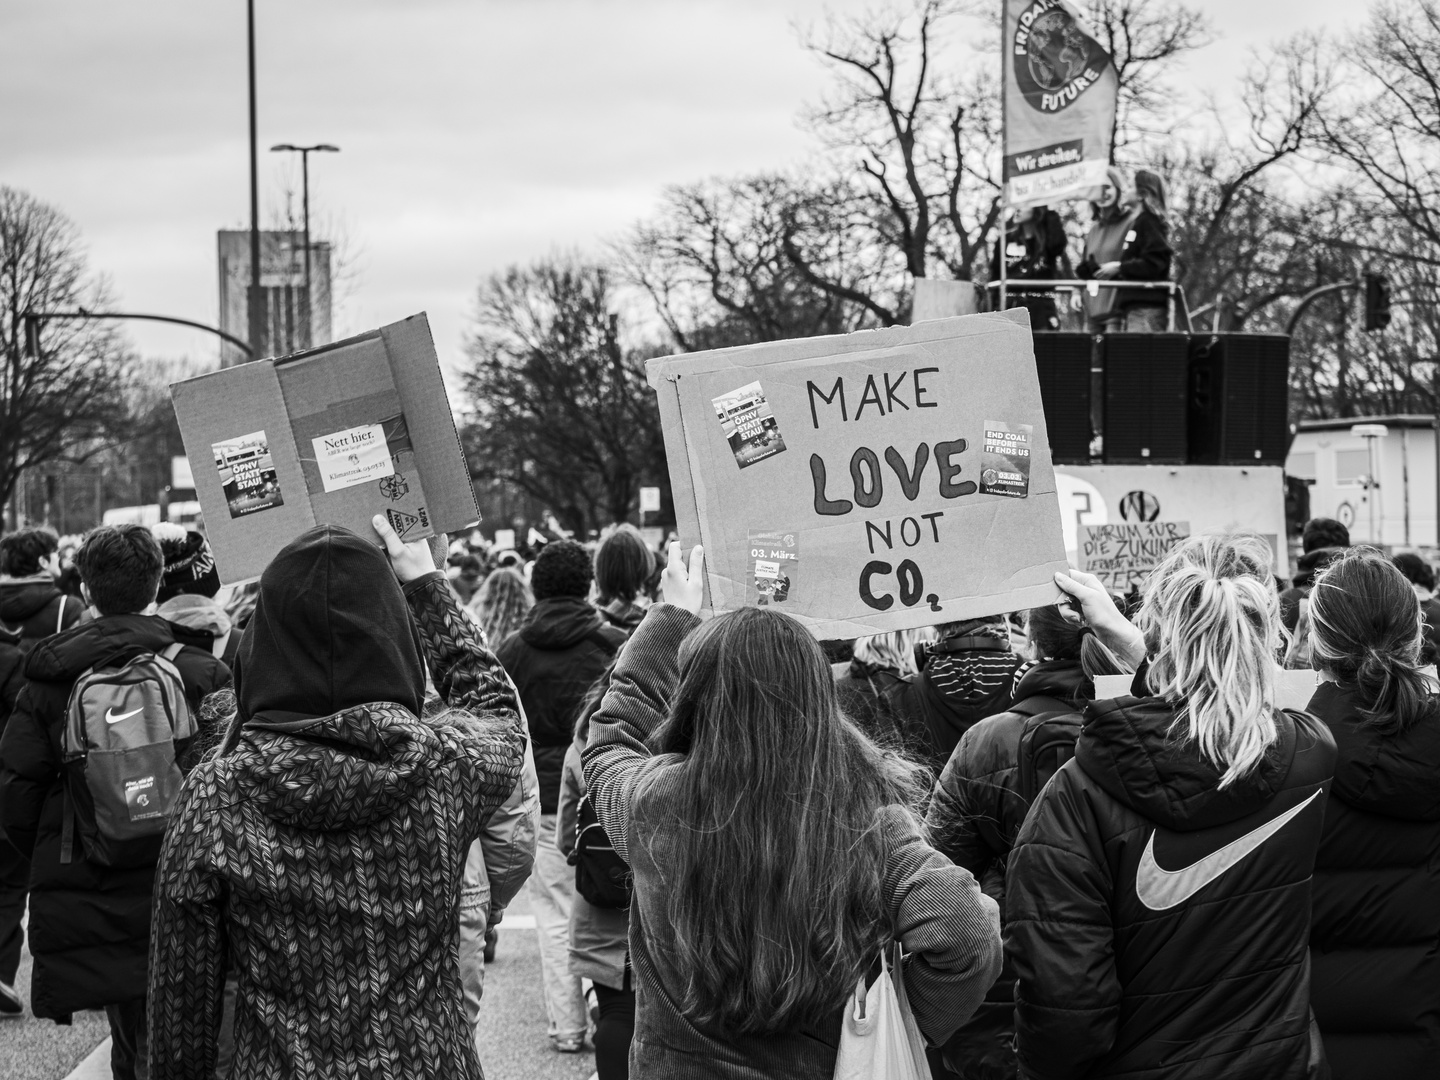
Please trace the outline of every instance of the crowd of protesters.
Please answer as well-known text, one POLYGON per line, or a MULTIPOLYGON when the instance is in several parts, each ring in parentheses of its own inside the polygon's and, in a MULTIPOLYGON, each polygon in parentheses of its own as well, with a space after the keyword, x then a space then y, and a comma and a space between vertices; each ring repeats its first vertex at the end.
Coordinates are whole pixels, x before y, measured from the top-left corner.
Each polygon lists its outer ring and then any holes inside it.
POLYGON ((703 550, 654 552, 632 526, 616 526, 591 545, 558 538, 528 555, 403 543, 380 517, 369 537, 318 525, 284 547, 255 584, 224 590, 203 535, 173 525, 98 527, 67 558, 53 533, 25 528, 0 541, 0 1013, 23 1013, 15 982, 27 905, 33 1015, 66 1024, 80 1010, 106 1010, 115 1077, 480 1076, 483 972, 508 906, 529 882, 550 1046, 563 1055, 594 1047, 596 1077, 831 1077, 853 998, 898 944, 906 998, 934 1077, 1424 1077, 1440 1063, 1440 724, 1434 568, 1422 557, 1354 547, 1338 522, 1308 523, 1294 580, 1276 581, 1269 543, 1251 535, 1188 538, 1125 600, 1079 570, 1055 575, 1059 604, 843 642, 821 642, 773 605, 703 620, 703 550), (1304 711, 1276 704, 1284 666, 1319 672, 1304 711), (105 747, 133 715, 148 734, 124 751, 161 776, 141 775, 105 747), (166 704, 160 725, 121 695, 144 683, 166 704), (1099 677, 1122 676, 1127 694, 1099 695, 1099 677))

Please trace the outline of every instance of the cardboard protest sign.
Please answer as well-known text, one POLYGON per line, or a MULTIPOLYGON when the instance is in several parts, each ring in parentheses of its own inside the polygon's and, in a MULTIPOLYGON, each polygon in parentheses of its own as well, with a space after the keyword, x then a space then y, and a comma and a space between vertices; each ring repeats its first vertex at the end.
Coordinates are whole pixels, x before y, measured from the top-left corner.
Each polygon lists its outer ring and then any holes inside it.
POLYGON ((1066 565, 1057 498, 1028 324, 1024 311, 968 316, 836 337, 786 341, 650 360, 646 368, 659 397, 679 531, 686 543, 704 543, 709 607, 716 614, 756 605, 772 605, 798 618, 822 638, 860 636, 1043 605, 1059 598, 1052 574, 1066 565))
POLYGON ((1142 522, 1079 526, 1079 568, 1097 576, 1108 589, 1122 595, 1143 584, 1148 575, 1176 545, 1189 536, 1190 528, 1188 522, 1142 522))
POLYGON ((171 386, 172 397, 221 579, 227 584, 257 576, 278 550, 305 529, 321 523, 335 524, 374 538, 371 517, 383 513, 400 536, 408 541, 469 527, 479 516, 425 315, 421 314, 357 337, 293 355, 230 367, 171 386))
POLYGON ((1188 523, 1192 535, 1216 532, 1256 532, 1269 541, 1275 556, 1274 571, 1280 577, 1290 576, 1286 546, 1283 470, 1277 466, 1228 466, 1060 465, 1055 470, 1067 556, 1080 565, 1079 528, 1088 525, 1166 521, 1188 523))

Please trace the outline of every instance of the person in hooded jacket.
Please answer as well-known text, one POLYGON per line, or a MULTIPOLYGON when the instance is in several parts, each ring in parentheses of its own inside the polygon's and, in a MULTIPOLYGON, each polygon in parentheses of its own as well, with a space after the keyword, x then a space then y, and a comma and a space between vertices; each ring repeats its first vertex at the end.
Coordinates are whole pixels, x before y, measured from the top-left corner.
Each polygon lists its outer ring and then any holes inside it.
POLYGON ((220 747, 188 779, 168 830, 156 877, 150 980, 151 1076, 157 1080, 207 1078, 215 1066, 225 969, 232 963, 236 976, 234 1079, 338 1076, 480 1078, 482 1074, 461 988, 458 916, 468 851, 521 775, 526 736, 513 687, 452 594, 425 541, 403 544, 380 515, 373 520, 386 548, 333 525, 312 527, 281 550, 262 574, 257 603, 237 660, 232 716, 220 747), (422 719, 427 665, 448 711, 422 719))
POLYGON ((1311 999, 1335 1080, 1414 1080, 1435 1075, 1440 1056, 1440 781, 1440 700, 1422 668, 1420 606, 1405 578, 1377 550, 1361 548, 1341 553, 1317 578, 1309 602, 1311 654, 1324 678, 1307 707, 1328 726, 1338 745, 1338 757, 1312 889, 1313 921, 1310 940, 1313 967, 1311 999))
POLYGON ((1282 591, 1279 598, 1282 621, 1285 628, 1293 633, 1298 623, 1300 601, 1308 597, 1316 576, 1335 558, 1350 546, 1349 530, 1340 522, 1327 518, 1316 518, 1307 522, 1302 532, 1302 554, 1296 564, 1296 572, 1289 587, 1282 591))
MULTIPOLYGON (((22 923, 28 890, 29 863, 4 836, 0 833, 0 1016, 17 1015, 23 1013, 23 1005, 14 987, 23 941, 22 923)), ((23 684, 23 667, 26 654, 20 649, 20 634, 0 627, 0 740, 23 684)))
MULTIPOLYGON (((0 826, 21 854, 30 857, 29 933, 34 960, 30 1000, 34 1016, 68 1024, 75 1011, 105 1008, 112 1033, 111 1067, 116 1080, 145 1076, 145 990, 155 864, 120 869, 92 862, 81 843, 64 859, 64 787, 60 736, 75 679, 94 666, 119 664, 143 652, 160 652, 177 643, 170 624, 150 612, 164 567, 159 545, 146 527, 129 524, 94 529, 75 557, 91 604, 100 617, 40 642, 27 656, 24 685, 0 742, 0 826)), ((210 653, 186 647, 174 659, 191 709, 197 713, 202 699, 230 682, 230 670, 210 653)), ((203 728, 195 737, 176 740, 176 761, 183 772, 193 763, 193 750, 206 734, 203 728)))
POLYGON ((928 736, 928 746, 921 756, 937 774, 945 765, 964 733, 980 721, 1012 706, 1016 685, 1025 665, 1025 659, 1014 652, 1005 616, 995 616, 939 625, 940 640, 923 648, 921 671, 915 682, 928 736))
MULTIPOLYGON (((1130 670, 1091 632, 1068 620, 1054 605, 1032 609, 1026 619, 1029 649, 1039 662, 1025 668, 1017 684, 1012 708, 979 722, 964 734, 936 783, 927 813, 926 827, 935 848, 975 876, 984 890, 1004 909, 1006 863, 1016 837, 1030 807, 1032 794, 1023 790, 1019 767, 1022 736, 1031 719, 1076 712, 1095 697, 1094 676, 1124 673, 1130 670)), ((955 1033, 943 1049, 950 1068, 969 1080, 993 1080, 1015 1076, 1013 972, 1003 972, 972 1021, 955 1033)))
POLYGON ((573 872, 556 845, 556 815, 565 755, 573 737, 573 729, 586 693, 610 662, 626 636, 624 631, 607 624, 588 600, 594 573, 589 552, 575 541, 563 540, 546 544, 537 557, 530 577, 535 603, 521 629, 500 643, 495 652, 516 685, 529 726, 540 789, 541 820, 530 890, 540 948, 549 1034, 553 1048, 565 1054, 582 1051, 589 1022, 580 980, 569 972, 569 923, 574 894, 573 872))
MULTIPOLYGON (((1127 200, 1124 177, 1118 168, 1110 166, 1091 203, 1092 225, 1084 243, 1082 258, 1076 267, 1076 276, 1081 279, 1112 279, 1117 276, 1127 241, 1139 209, 1127 200)), ((1123 329, 1124 316, 1119 303, 1119 289, 1099 286, 1092 295, 1087 291, 1083 298, 1087 333, 1104 333, 1123 329)))
POLYGON ((1092 630, 1120 657, 1138 666, 1132 696, 1089 704, 1073 758, 1061 767, 1036 799, 1016 839, 1006 878, 1006 953, 1016 975, 1016 1050, 1020 1075, 1037 1080, 1072 1078, 1300 1080, 1324 1069, 1323 1052, 1310 1012, 1310 887, 1336 755, 1335 741, 1321 721, 1305 714, 1274 706, 1280 632, 1270 546, 1262 537, 1209 535, 1190 538, 1172 551, 1150 576, 1135 626, 1125 620, 1098 579, 1075 571, 1055 577, 1092 630))
POLYGON ((70 628, 82 620, 85 605, 74 597, 65 595, 56 583, 60 568, 57 537, 47 529, 26 528, 0 538, 0 626, 20 634, 20 648, 27 653, 41 640, 70 628))

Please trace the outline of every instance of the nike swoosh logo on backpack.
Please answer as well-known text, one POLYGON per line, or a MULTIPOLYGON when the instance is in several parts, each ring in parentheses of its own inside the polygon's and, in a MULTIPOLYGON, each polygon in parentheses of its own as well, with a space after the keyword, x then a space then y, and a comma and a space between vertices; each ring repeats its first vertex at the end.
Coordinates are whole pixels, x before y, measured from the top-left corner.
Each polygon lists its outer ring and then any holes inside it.
POLYGON ((117 716, 113 714, 113 710, 107 710, 105 717, 107 724, 115 724, 144 711, 142 707, 117 716))
POLYGON ((1201 889, 1219 878, 1281 829, 1319 796, 1318 790, 1303 802, 1211 854, 1180 870, 1168 871, 1158 866, 1153 853, 1155 835, 1153 831, 1141 858, 1136 877, 1136 894, 1141 903, 1152 911, 1164 911, 1183 903, 1201 889))

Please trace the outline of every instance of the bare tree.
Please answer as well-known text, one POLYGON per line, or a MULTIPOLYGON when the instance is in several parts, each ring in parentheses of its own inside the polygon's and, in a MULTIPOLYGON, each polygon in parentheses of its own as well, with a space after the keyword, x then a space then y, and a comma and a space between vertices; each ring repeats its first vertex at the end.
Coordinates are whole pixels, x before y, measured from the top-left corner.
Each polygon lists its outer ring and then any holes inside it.
POLYGON ((1152 164, 1166 177, 1171 209, 1171 241, 1176 253, 1177 277, 1191 298, 1225 297, 1224 328, 1238 330, 1276 301, 1303 292, 1308 286, 1309 258, 1319 237, 1312 223, 1335 205, 1328 200, 1299 200, 1277 194, 1266 182, 1275 169, 1311 147, 1320 129, 1321 113, 1334 86, 1333 67, 1316 35, 1301 35, 1256 58, 1242 80, 1240 109, 1244 124, 1230 124, 1217 110, 1213 129, 1219 133, 1200 145, 1176 140, 1152 164), (1239 138, 1226 134, 1237 127, 1244 132, 1239 138))
POLYGON ((1324 136, 1326 148, 1358 174, 1383 210, 1408 224, 1427 246, 1440 251, 1440 7, 1435 0, 1408 0, 1404 3, 1382 2, 1373 9, 1369 25, 1345 44, 1343 52, 1351 77, 1346 91, 1325 114, 1324 136))
POLYGON ((930 259, 937 258, 959 279, 970 280, 999 214, 999 67, 959 80, 949 77, 940 57, 944 24, 969 8, 958 0, 916 0, 909 9, 832 19, 824 36, 811 36, 806 46, 836 72, 838 87, 825 103, 808 114, 809 125, 827 143, 842 170, 858 168, 873 209, 868 216, 878 240, 893 247, 903 257, 906 270, 915 278, 927 277, 930 259))
POLYGON ((668 490, 664 447, 654 395, 646 380, 642 354, 621 348, 608 270, 572 257, 551 257, 526 268, 513 267, 483 283, 476 298, 475 329, 467 346, 470 365, 463 375, 472 410, 462 436, 476 478, 505 480, 547 504, 567 528, 581 534, 629 516, 642 483, 652 482, 668 490))
POLYGON ((3 359, 3 378, 0 382, 0 504, 8 501, 22 472, 51 462, 86 460, 110 441, 123 438, 128 418, 126 398, 127 353, 117 328, 105 322, 51 320, 41 324, 36 340, 26 342, 22 316, 27 312, 105 308, 109 299, 103 282, 89 273, 76 226, 58 210, 15 188, 0 185, 0 355, 3 359))
POLYGON ((883 281, 885 257, 865 247, 867 231, 850 227, 846 214, 864 211, 855 194, 840 182, 812 186, 780 175, 766 174, 669 188, 656 215, 639 224, 614 252, 623 276, 646 292, 678 347, 685 351, 783 338, 845 332, 866 326, 896 322, 903 295, 902 274, 883 281), (830 285, 815 284, 814 275, 830 285))
POLYGON ((1118 76, 1118 103, 1112 130, 1112 162, 1122 148, 1168 131, 1174 97, 1170 78, 1177 60, 1214 40, 1208 18, 1198 9, 1175 0, 1091 0, 1086 6, 1086 14, 1099 43, 1110 54, 1118 76))

